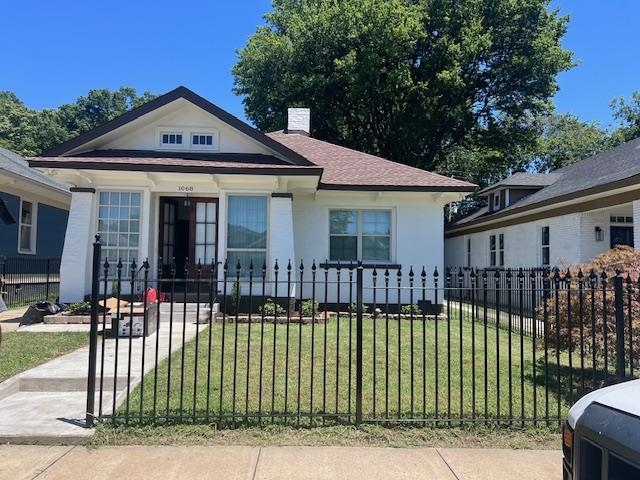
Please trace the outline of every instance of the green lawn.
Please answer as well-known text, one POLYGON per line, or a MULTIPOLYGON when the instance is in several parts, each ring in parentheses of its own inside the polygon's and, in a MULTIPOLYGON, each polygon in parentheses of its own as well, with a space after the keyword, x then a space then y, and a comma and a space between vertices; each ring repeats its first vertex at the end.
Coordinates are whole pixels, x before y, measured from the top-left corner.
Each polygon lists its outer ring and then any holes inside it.
MULTIPOLYGON (((355 318, 330 319, 328 324, 303 325, 269 324, 216 324, 212 329, 201 332, 198 341, 189 342, 184 350, 184 372, 181 368, 183 351, 172 354, 170 372, 168 361, 161 362, 157 371, 146 375, 142 388, 136 388, 130 399, 129 407, 132 421, 139 422, 138 415, 163 417, 182 417, 182 421, 256 424, 252 414, 262 411, 268 415, 264 423, 282 422, 281 413, 301 413, 328 414, 327 423, 353 422, 355 413, 355 318), (154 396, 154 381, 158 382, 154 396)), ((498 419, 505 424, 524 413, 525 418, 543 417, 547 408, 553 424, 557 425, 557 414, 566 415, 568 404, 564 390, 555 388, 554 368, 548 376, 549 390, 545 393, 540 347, 536 346, 536 364, 533 357, 534 341, 525 336, 521 345, 519 336, 500 329, 454 318, 450 322, 427 320, 424 330, 422 318, 413 320, 381 317, 376 320, 365 318, 363 326, 363 415, 365 420, 441 419, 466 420, 498 419)), ((119 411, 119 417, 126 415, 126 403, 119 411)), ((304 416, 300 424, 309 425, 310 421, 304 416)), ((311 423, 315 425, 324 423, 316 418, 311 423)), ((298 419, 289 419, 289 423, 297 424, 298 419)))
POLYGON ((36 366, 88 344, 88 334, 80 332, 39 333, 33 332, 11 332, 2 334, 2 342, 0 346, 0 382, 19 373, 36 366))

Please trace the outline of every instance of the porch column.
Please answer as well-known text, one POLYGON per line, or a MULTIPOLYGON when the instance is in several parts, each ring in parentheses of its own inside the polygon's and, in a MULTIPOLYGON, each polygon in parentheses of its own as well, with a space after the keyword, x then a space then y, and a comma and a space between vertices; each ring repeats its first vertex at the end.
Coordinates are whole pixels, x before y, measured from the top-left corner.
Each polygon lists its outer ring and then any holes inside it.
POLYGON ((634 200, 632 204, 633 206, 633 230, 634 248, 640 250, 640 200, 634 200))
POLYGON ((60 268, 60 302, 67 303, 83 301, 84 297, 90 290, 90 277, 89 253, 93 240, 91 236, 92 230, 92 219, 94 188, 87 188, 71 187, 72 196, 60 268))
MULTIPOLYGON (((288 262, 290 259, 292 265, 292 289, 289 293, 290 296, 295 296, 295 283, 293 281, 296 277, 299 265, 296 265, 296 260, 294 246, 294 238, 292 204, 293 198, 292 193, 272 193, 270 206, 269 227, 269 253, 268 258, 270 263, 267 268, 272 272, 276 260, 278 261, 279 269, 279 280, 286 280, 288 262)), ((280 292, 282 287, 279 285, 280 292)))

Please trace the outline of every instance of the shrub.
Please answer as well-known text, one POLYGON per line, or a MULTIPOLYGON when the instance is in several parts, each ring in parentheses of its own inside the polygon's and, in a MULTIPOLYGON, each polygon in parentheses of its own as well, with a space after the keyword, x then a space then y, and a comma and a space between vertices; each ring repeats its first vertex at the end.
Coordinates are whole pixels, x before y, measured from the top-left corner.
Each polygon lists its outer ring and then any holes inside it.
POLYGON ((401 313, 405 315, 421 315, 422 311, 418 304, 407 304, 401 306, 401 313))
POLYGON ((538 319, 543 319, 545 314, 549 325, 547 340, 549 346, 554 350, 580 352, 582 348, 589 358, 595 356, 597 363, 603 362, 606 352, 609 366, 615 365, 616 353, 616 340, 614 278, 619 271, 623 279, 623 303, 625 323, 625 357, 632 360, 634 364, 640 363, 640 319, 640 290, 637 285, 640 271, 640 252, 625 246, 620 246, 597 256, 590 262, 570 268, 563 272, 551 272, 549 279, 551 286, 551 296, 537 308, 538 319), (582 275, 583 294, 579 294, 580 275, 582 275), (606 285, 602 280, 601 274, 606 273, 606 285), (557 296, 555 285, 559 281, 557 296), (630 336, 635 340, 629 345, 630 336), (632 325, 629 333, 629 321, 632 325))
POLYGON ((311 300, 306 300, 301 302, 300 311, 300 313, 304 316, 311 316, 319 311, 319 303, 311 300))
POLYGON ((73 315, 86 315, 90 314, 91 306, 90 302, 79 302, 77 303, 72 303, 67 306, 67 312, 73 315))
POLYGON ((231 308, 234 313, 239 313, 239 309, 241 297, 240 286, 239 282, 234 282, 232 286, 230 294, 231 298, 231 308))
POLYGON ((259 311, 265 315, 269 316, 272 315, 281 315, 286 313, 286 310, 281 306, 273 301, 270 297, 263 305, 259 307, 259 311))
MULTIPOLYGON (((349 307, 349 311, 354 314, 357 312, 357 304, 356 302, 352 302, 349 307)), ((368 306, 364 304, 362 304, 362 311, 363 313, 367 313, 368 311, 368 306)))

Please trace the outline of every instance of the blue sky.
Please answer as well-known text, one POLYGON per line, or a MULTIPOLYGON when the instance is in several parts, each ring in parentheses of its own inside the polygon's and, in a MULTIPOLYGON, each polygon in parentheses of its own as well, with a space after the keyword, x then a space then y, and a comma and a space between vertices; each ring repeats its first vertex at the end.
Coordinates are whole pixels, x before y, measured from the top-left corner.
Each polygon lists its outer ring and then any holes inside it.
MULTIPOLYGON (((236 58, 235 53, 262 22, 262 15, 271 8, 271 0, 214 1, 186 0, 182 2, 115 0, 103 2, 21 0, 3 4, 3 31, 0 46, 0 90, 13 91, 30 107, 39 109, 72 102, 91 88, 133 86, 139 91, 163 93, 180 85, 185 85, 235 115, 244 118, 241 100, 232 93, 233 80, 230 72, 236 58)), ((639 89, 640 68, 637 30, 637 22, 640 17, 640 3, 636 0, 554 0, 553 4, 572 17, 563 45, 574 52, 579 66, 559 76, 560 90, 555 99, 558 111, 573 113, 583 120, 596 121, 605 127, 613 123, 609 102, 613 97, 626 96, 639 89)))

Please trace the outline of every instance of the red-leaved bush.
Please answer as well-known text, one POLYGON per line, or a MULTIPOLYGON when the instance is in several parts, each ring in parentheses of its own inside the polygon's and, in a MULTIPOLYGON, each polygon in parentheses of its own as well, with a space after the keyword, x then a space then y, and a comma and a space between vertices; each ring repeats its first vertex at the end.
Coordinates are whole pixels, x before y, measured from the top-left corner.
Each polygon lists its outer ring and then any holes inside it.
POLYGON ((622 296, 623 302, 625 363, 637 366, 640 362, 640 253, 631 247, 620 246, 597 256, 590 262, 560 271, 552 272, 549 277, 549 297, 538 309, 538 319, 546 318, 548 323, 547 341, 550 348, 562 351, 584 352, 586 365, 590 365, 590 359, 596 358, 596 367, 601 367, 605 360, 610 370, 616 363, 616 324, 615 279, 618 275, 622 280, 622 296))

